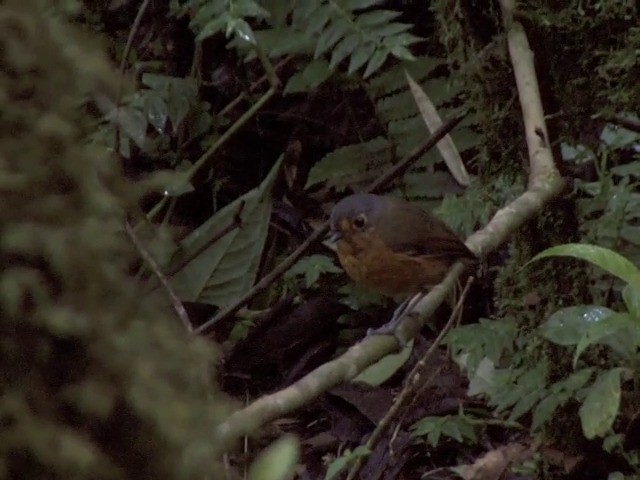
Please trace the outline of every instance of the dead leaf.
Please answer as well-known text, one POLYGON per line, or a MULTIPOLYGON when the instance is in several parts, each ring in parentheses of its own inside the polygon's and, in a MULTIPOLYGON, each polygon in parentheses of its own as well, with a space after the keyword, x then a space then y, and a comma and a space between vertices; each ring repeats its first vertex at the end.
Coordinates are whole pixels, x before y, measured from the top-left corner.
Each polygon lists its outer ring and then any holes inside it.
MULTIPOLYGON (((451 136, 447 133, 436 145, 449 170, 459 184, 466 186, 470 186, 470 178, 451 136)), ((431 134, 444 124, 443 123, 434 105, 421 87, 405 69, 405 74, 417 106, 428 129, 431 134)))

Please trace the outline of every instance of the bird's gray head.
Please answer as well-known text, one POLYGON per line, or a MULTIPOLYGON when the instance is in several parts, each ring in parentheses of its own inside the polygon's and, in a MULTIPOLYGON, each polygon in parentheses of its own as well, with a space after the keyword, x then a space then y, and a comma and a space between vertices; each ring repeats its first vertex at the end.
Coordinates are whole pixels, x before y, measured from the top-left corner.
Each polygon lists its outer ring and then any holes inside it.
POLYGON ((367 230, 375 224, 384 211, 385 201, 384 197, 372 194, 361 193, 349 196, 343 199, 334 206, 330 218, 331 234, 331 238, 334 242, 346 235, 367 230))

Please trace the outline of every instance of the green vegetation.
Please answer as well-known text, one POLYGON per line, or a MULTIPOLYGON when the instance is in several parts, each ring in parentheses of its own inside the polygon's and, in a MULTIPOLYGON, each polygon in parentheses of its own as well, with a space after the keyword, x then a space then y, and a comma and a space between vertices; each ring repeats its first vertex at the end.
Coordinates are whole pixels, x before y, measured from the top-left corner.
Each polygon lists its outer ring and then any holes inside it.
MULTIPOLYGON (((295 260, 288 256, 324 221, 336 199, 363 189, 418 150, 407 169, 380 190, 431 208, 463 237, 483 228, 495 213, 526 191, 531 163, 521 106, 501 3, 449 0, 384 4, 377 0, 241 1, 208 0, 53 2, 11 0, 0 4, 0 355, 0 478, 119 479, 229 478, 245 470, 250 478, 287 478, 304 470, 310 478, 337 478, 349 469, 367 479, 367 463, 385 465, 392 440, 401 443, 397 472, 446 467, 473 479, 469 457, 482 458, 492 442, 515 470, 534 478, 583 478, 586 471, 604 478, 632 478, 640 472, 637 425, 640 300, 640 158, 638 6, 617 0, 520 1, 513 19, 523 28, 533 53, 548 137, 536 129, 541 148, 550 147, 566 188, 496 250, 486 253, 460 325, 447 335, 448 354, 430 359, 427 377, 439 390, 420 389, 374 448, 364 445, 384 413, 361 403, 367 394, 337 390, 322 398, 349 404, 350 414, 338 417, 349 433, 332 430, 335 411, 306 399, 278 411, 296 420, 264 427, 263 417, 245 416, 256 438, 242 456, 223 430, 234 396, 241 404, 286 387, 354 344, 370 321, 389 317, 388 301, 350 284, 330 251, 314 241, 295 260), (439 148, 420 151, 430 134, 408 78, 413 79, 444 121, 465 115, 450 137, 471 181, 461 186, 439 148), (434 408, 437 395, 456 400, 454 410, 434 408), (263 450, 283 433, 295 433, 303 442, 287 437, 263 450)), ((408 375, 432 333, 427 329, 398 356, 384 359, 366 371, 366 393, 382 403, 414 383, 408 375)))

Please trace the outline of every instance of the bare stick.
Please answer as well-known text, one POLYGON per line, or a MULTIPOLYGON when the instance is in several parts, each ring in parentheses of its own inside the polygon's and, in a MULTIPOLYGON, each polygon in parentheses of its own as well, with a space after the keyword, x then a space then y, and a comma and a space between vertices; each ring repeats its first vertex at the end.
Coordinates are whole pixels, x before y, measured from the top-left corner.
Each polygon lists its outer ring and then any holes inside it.
POLYGON ((142 257, 149 266, 160 282, 166 291, 171 300, 174 309, 177 315, 190 333, 193 329, 187 313, 181 301, 171 287, 169 283, 152 256, 144 246, 138 237, 133 228, 128 221, 124 223, 126 231, 130 238, 142 257))

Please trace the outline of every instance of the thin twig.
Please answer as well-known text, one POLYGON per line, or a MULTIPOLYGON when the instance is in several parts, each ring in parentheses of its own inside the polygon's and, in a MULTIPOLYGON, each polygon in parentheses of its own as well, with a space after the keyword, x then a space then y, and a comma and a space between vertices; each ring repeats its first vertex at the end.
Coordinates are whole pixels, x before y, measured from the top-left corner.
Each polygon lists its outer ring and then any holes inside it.
POLYGON ((132 47, 133 41, 137 32, 143 16, 151 0, 143 0, 139 8, 129 33, 121 61, 119 72, 119 79, 116 103, 116 115, 113 121, 115 129, 115 143, 114 152, 120 152, 120 130, 119 126, 120 122, 119 115, 120 115, 124 78, 124 74, 128 57, 132 47))
MULTIPOLYGON (((247 92, 242 92, 233 100, 222 109, 217 115, 220 116, 224 116, 236 106, 242 100, 247 97, 247 92)), ((249 92, 253 92, 269 78, 266 72, 256 81, 249 86, 249 92)), ((275 66, 274 68, 276 71, 291 61, 294 57, 293 55, 289 55, 275 66)))
POLYGON ((177 315, 187 329, 191 332, 193 329, 187 313, 181 301, 171 287, 169 283, 150 253, 148 251, 137 236, 132 226, 131 226, 128 221, 125 224, 125 228, 133 243, 146 263, 147 263, 166 291, 171 300, 174 309, 177 315))
POLYGON ((611 116, 603 116, 602 119, 606 121, 611 123, 616 124, 628 130, 638 133, 640 133, 640 120, 629 118, 619 114, 611 116))
MULTIPOLYGON (((298 261, 308 248, 325 234, 329 228, 329 222, 326 221, 306 239, 303 243, 272 271, 264 277, 248 292, 235 302, 219 312, 216 316, 195 329, 195 333, 201 334, 205 333, 216 323, 233 315, 249 301, 264 291, 298 261)), ((384 173, 365 190, 367 191, 376 191, 406 171, 409 166, 416 161, 446 135, 462 120, 463 116, 458 116, 451 119, 438 128, 428 140, 421 146, 417 148, 405 159, 392 167, 384 173)))
MULTIPOLYGON (((408 377, 409 380, 402 391, 396 398, 396 400, 386 414, 378 424, 366 443, 366 447, 369 451, 373 451, 377 442, 385 432, 387 428, 407 401, 419 390, 423 391, 431 383, 425 380, 420 387, 419 383, 423 373, 427 368, 427 364, 446 335, 456 322, 457 315, 461 310, 470 286, 474 277, 469 277, 461 295, 450 316, 447 323, 420 360, 414 367, 408 377)), ((363 463, 363 457, 359 457, 353 465, 346 480, 353 480, 363 463)))
POLYGON ((209 320, 193 331, 198 334, 206 333, 214 324, 236 313, 244 305, 257 295, 263 292, 292 266, 293 266, 308 248, 328 231, 329 223, 325 222, 316 230, 291 254, 273 270, 259 281, 252 289, 231 305, 220 312, 213 318, 209 320))
POLYGON ((123 83, 124 74, 128 57, 132 47, 132 44, 140 24, 145 11, 148 7, 150 0, 144 0, 140 6, 129 33, 121 61, 119 70, 120 74, 118 93, 116 104, 119 110, 121 100, 123 83))
POLYGON ((443 138, 457 126, 465 117, 467 113, 463 113, 456 116, 443 123, 431 136, 424 144, 414 149, 406 158, 390 168, 374 181, 367 189, 368 192, 376 191, 387 185, 396 178, 404 174, 410 166, 418 160, 428 151, 432 148, 443 138))

